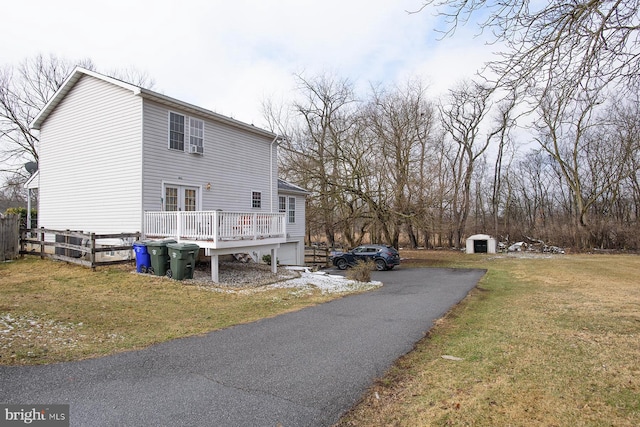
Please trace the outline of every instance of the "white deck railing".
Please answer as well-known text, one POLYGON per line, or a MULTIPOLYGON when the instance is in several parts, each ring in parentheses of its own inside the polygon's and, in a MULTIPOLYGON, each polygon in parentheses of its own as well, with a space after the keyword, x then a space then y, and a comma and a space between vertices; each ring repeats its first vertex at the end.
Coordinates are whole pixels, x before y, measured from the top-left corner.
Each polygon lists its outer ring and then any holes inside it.
POLYGON ((248 240, 257 240, 286 237, 285 213, 245 212, 207 211, 173 211, 171 212, 145 212, 145 237, 173 237, 179 240, 188 240, 207 241, 215 243, 227 241, 248 240))

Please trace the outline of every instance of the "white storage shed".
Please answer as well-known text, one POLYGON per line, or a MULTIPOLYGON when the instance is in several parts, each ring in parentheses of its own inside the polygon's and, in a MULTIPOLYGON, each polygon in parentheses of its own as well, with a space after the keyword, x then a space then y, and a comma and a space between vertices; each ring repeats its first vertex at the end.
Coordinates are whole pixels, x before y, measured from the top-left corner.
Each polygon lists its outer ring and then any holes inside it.
POLYGON ((471 236, 467 238, 466 243, 466 254, 481 253, 496 253, 496 240, 490 236, 485 234, 477 234, 471 236))

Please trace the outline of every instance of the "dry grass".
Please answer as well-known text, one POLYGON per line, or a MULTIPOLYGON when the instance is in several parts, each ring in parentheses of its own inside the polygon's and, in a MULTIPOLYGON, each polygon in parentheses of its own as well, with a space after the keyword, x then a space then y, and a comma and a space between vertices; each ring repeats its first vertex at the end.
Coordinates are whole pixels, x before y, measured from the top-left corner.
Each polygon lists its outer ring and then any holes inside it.
POLYGON ((101 268, 94 272, 83 267, 29 257, 15 262, 0 264, 0 365, 41 364, 100 356, 120 351, 141 348, 162 341, 206 332, 275 315, 333 299, 336 295, 322 295, 319 291, 269 290, 262 292, 233 293, 211 292, 205 287, 184 284, 164 278, 132 273, 134 267, 101 268))
POLYGON ((638 276, 640 256, 599 256, 581 255, 527 258, 491 256, 467 256, 450 252, 405 252, 401 255, 412 258, 404 265, 466 266, 488 268, 488 273, 471 295, 436 325, 430 336, 417 345, 415 350, 400 360, 392 370, 374 386, 358 407, 340 421, 339 426, 468 426, 600 426, 640 426, 640 286, 638 276), (463 360, 447 360, 442 355, 455 356, 463 360))
POLYGON ((371 275, 372 271, 376 269, 375 264, 372 260, 359 260, 355 265, 346 271, 346 277, 348 280, 352 280, 360 282, 367 283, 371 281, 371 275))

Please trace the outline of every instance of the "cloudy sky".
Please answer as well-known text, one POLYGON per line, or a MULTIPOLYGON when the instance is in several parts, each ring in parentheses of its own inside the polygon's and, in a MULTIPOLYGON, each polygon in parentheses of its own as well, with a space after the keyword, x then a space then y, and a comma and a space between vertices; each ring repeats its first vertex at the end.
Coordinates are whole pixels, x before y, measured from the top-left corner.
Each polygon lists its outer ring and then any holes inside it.
POLYGON ((493 48, 473 36, 477 28, 460 29, 455 37, 440 41, 435 29, 439 22, 431 11, 408 14, 422 5, 421 0, 273 0, 183 1, 153 0, 70 1, 31 0, 5 2, 2 6, 0 66, 15 65, 28 57, 51 54, 71 60, 90 58, 102 73, 117 69, 133 68, 146 73, 155 80, 154 91, 263 127, 261 104, 266 99, 287 100, 292 98, 295 73, 310 77, 326 73, 349 79, 364 90, 370 82, 386 84, 403 83, 409 78, 419 78, 429 85, 431 93, 435 96, 462 78, 471 76, 488 59, 493 48))

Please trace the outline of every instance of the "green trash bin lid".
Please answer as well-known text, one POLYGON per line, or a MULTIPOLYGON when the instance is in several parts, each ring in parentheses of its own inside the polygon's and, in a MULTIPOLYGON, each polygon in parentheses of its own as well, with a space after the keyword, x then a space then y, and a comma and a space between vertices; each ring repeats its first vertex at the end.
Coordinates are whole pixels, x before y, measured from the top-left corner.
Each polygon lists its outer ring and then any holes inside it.
POLYGON ((174 243, 169 243, 168 242, 167 247, 171 249, 183 251, 189 251, 193 250, 196 251, 200 249, 200 248, 197 244, 183 243, 178 243, 172 242, 174 243))
POLYGON ((146 241, 146 246, 166 246, 169 244, 175 243, 177 242, 173 239, 165 239, 161 240, 152 240, 146 241))

